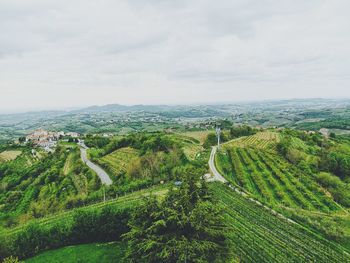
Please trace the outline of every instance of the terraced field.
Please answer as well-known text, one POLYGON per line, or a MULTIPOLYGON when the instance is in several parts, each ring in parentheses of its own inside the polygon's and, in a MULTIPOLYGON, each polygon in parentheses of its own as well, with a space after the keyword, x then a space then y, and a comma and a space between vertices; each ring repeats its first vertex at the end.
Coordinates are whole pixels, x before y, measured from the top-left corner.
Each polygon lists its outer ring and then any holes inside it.
POLYGON ((120 174, 125 172, 128 168, 131 165, 136 162, 139 158, 139 154, 137 150, 129 147, 125 147, 127 148, 122 148, 115 151, 99 159, 99 163, 104 167, 108 169, 108 173, 109 172, 113 173, 111 175, 115 177, 115 178, 119 176, 120 174))
POLYGON ((239 141, 235 141, 225 145, 216 157, 216 165, 221 173, 232 183, 240 187, 257 199, 265 203, 268 203, 274 206, 279 206, 299 208, 310 210, 318 210, 326 212, 338 210, 338 205, 322 191, 321 187, 317 184, 309 177, 275 153, 272 149, 274 147, 271 141, 276 141, 276 136, 271 140, 259 140, 256 135, 244 138, 245 143, 244 145, 239 141))
POLYGON ((241 262, 342 262, 350 262, 350 256, 341 246, 328 241, 322 238, 299 225, 273 215, 268 211, 236 193, 228 187, 219 183, 215 183, 211 188, 218 201, 218 203, 222 205, 225 212, 225 218, 230 228, 228 235, 232 243, 232 254, 238 256, 241 262))
POLYGON ((4 151, 0 153, 0 162, 4 162, 13 160, 17 158, 18 156, 22 154, 22 151, 14 150, 10 150, 8 151, 4 151))
POLYGON ((248 147, 246 146, 255 147, 261 149, 273 149, 276 143, 280 141, 280 134, 276 133, 277 132, 263 131, 265 132, 260 132, 254 135, 250 136, 242 137, 229 142, 225 143, 225 147, 229 147, 233 146, 240 147, 248 147))
POLYGON ((5 236, 9 236, 14 234, 21 230, 28 225, 32 223, 39 223, 43 227, 47 227, 52 225, 60 221, 64 221, 67 222, 72 219, 74 213, 77 209, 82 210, 101 208, 108 206, 116 206, 119 208, 130 207, 138 204, 142 201, 145 196, 149 196, 152 192, 152 194, 160 197, 166 194, 167 190, 166 185, 159 185, 143 190, 137 191, 127 195, 115 199, 86 206, 86 207, 69 210, 52 215, 37 219, 31 220, 27 223, 17 227, 0 229, 0 239, 5 236))
POLYGON ((204 144, 205 141, 207 137, 210 132, 216 132, 214 131, 191 131, 187 132, 181 133, 181 135, 184 135, 195 139, 199 141, 200 144, 204 144))

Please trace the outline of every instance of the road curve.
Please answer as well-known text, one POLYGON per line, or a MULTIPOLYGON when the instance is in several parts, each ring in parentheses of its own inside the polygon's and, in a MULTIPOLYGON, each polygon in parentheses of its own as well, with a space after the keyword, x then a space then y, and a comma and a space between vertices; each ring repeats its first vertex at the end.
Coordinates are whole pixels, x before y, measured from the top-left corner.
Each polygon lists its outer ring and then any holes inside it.
POLYGON ((209 178, 208 181, 219 181, 224 183, 228 182, 217 170, 215 164, 215 155, 217 151, 217 147, 215 145, 212 149, 209 161, 209 167, 213 177, 209 178))
POLYGON ((90 161, 87 157, 87 150, 88 148, 84 143, 80 142, 79 145, 80 145, 81 157, 84 163, 90 168, 94 171, 96 172, 96 173, 99 177, 102 183, 103 184, 107 185, 111 185, 112 183, 112 181, 109 176, 101 167, 90 161))

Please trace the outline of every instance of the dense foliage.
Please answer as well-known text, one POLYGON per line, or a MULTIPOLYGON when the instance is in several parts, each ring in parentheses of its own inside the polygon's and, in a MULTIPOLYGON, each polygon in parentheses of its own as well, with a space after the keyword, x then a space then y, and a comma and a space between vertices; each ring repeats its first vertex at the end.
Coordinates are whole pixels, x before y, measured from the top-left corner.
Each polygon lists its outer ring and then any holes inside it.
POLYGON ((32 153, 29 149, 23 150, 22 154, 14 160, 0 164, 0 220, 7 226, 24 222, 32 218, 41 217, 48 214, 67 209, 80 206, 86 203, 102 199, 102 192, 99 191, 100 185, 100 181, 96 175, 81 162, 79 150, 75 144, 66 144, 58 147, 56 151, 48 154, 37 152, 32 153))
POLYGON ((186 167, 181 171, 183 174, 180 187, 176 189, 171 188, 164 200, 160 202, 156 199, 152 198, 148 199, 145 204, 140 209, 136 210, 129 224, 131 231, 125 236, 129 243, 129 249, 127 253, 127 262, 222 262, 227 248, 225 233, 226 228, 222 221, 221 211, 212 204, 209 200, 209 194, 204 180, 199 184, 198 179, 202 171, 198 171, 192 167, 186 167))
POLYGON ((51 249, 69 245, 96 242, 103 242, 120 240, 122 234, 126 233, 129 229, 127 223, 130 217, 130 208, 120 208, 106 207, 101 209, 77 210, 72 216, 71 220, 58 221, 55 223, 47 225, 36 223, 32 223, 14 234, 14 235, 2 237, 0 241, 0 259, 10 255, 14 255, 20 258, 24 258, 32 256, 43 250, 51 249))

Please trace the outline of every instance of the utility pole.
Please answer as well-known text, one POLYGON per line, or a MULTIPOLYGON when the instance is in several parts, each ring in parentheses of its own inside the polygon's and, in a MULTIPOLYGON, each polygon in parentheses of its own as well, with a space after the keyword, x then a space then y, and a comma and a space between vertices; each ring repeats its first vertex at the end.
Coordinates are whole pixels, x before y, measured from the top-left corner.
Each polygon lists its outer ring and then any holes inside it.
POLYGON ((220 147, 220 140, 221 128, 219 127, 216 128, 216 132, 218 144, 217 148, 218 146, 218 151, 220 147))

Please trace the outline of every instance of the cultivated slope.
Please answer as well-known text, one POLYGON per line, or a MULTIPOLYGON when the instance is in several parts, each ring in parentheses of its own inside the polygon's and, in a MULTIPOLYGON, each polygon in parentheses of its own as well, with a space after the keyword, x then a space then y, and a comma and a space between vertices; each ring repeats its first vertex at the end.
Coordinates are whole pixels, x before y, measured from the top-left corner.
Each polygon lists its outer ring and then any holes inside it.
POLYGON ((216 182, 211 188, 219 203, 223 206, 225 213, 225 217, 231 229, 229 233, 229 237, 232 242, 232 254, 237 256, 244 262, 350 262, 350 256, 341 246, 330 242, 304 228, 299 225, 275 216, 260 206, 236 193, 226 185, 216 182))

